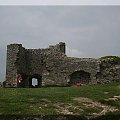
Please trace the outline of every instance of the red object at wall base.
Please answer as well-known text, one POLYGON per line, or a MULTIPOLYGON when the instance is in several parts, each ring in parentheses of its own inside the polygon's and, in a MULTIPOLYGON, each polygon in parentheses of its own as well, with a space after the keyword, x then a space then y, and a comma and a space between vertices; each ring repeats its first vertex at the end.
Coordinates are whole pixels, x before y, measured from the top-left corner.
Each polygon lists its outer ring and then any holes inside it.
POLYGON ((22 77, 21 74, 18 74, 17 79, 18 81, 22 81, 22 77))
POLYGON ((76 86, 80 87, 78 86, 81 86, 81 84, 82 83, 78 82, 77 81, 76 86))

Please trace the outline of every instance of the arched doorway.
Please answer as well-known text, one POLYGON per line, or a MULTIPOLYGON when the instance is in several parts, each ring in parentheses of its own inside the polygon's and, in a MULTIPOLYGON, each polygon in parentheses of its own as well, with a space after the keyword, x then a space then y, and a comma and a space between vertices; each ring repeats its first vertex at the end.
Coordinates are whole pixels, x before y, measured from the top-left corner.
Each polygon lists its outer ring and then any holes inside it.
POLYGON ((32 85, 33 87, 37 87, 38 85, 38 79, 36 78, 32 78, 32 85))
POLYGON ((42 86, 42 77, 40 75, 36 74, 35 74, 29 77, 29 88, 37 88, 42 86))
POLYGON ((80 82, 81 84, 85 84, 89 83, 90 79, 90 73, 83 71, 77 71, 73 73, 70 75, 70 84, 77 84, 75 83, 80 82))

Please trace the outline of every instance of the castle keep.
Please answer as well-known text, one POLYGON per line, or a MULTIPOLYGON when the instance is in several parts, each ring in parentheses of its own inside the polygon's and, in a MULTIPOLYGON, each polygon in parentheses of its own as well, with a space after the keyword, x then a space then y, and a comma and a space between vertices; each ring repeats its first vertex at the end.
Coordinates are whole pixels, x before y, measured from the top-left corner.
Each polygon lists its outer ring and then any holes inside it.
POLYGON ((6 73, 6 77, 5 86, 8 87, 32 87, 32 79, 35 78, 37 79, 37 87, 46 86, 65 86, 69 84, 74 84, 78 82, 82 84, 93 84, 105 82, 120 78, 120 66, 107 61, 100 61, 99 59, 87 58, 81 58, 67 57, 65 53, 65 43, 60 42, 60 43, 54 46, 49 46, 49 48, 43 49, 26 49, 21 45, 23 44, 11 44, 7 46, 7 58, 6 73))

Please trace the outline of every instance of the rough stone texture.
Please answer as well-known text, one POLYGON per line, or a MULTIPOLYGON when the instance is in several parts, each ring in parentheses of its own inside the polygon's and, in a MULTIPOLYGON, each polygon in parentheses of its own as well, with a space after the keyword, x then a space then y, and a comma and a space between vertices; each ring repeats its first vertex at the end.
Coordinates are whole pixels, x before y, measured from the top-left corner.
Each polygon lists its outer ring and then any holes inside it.
POLYGON ((109 81, 120 78, 120 65, 115 65, 108 62, 108 63, 104 61, 100 61, 99 59, 87 58, 81 58, 67 57, 65 54, 65 43, 60 42, 60 43, 54 46, 49 46, 49 48, 45 49, 26 49, 20 44, 11 44, 7 46, 7 58, 6 77, 5 86, 8 87, 32 87, 32 78, 36 78, 38 79, 38 83, 37 87, 46 86, 52 86, 56 85, 61 86, 65 86, 72 83, 73 84, 76 82, 80 82, 86 84, 96 84, 96 83, 109 81), (18 81, 18 77, 19 73, 22 77, 22 80, 20 84, 18 81))
POLYGON ((19 44, 10 44, 12 45, 8 45, 7 48, 7 62, 6 66, 7 64, 6 75, 6 85, 12 87, 17 87, 17 65, 16 65, 18 58, 19 48, 23 46, 19 44))
POLYGON ((100 73, 99 71, 96 75, 97 81, 97 83, 103 83, 101 84, 106 83, 113 81, 120 81, 120 64, 115 63, 112 59, 107 59, 105 60, 101 60, 100 69, 100 73))

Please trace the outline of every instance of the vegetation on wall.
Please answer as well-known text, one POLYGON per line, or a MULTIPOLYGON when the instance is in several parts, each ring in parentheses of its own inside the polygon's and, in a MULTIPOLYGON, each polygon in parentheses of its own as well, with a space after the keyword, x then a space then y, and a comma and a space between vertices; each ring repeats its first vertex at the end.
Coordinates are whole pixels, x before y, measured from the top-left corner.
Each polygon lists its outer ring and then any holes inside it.
POLYGON ((101 57, 100 60, 106 60, 111 61, 117 64, 120 64, 120 57, 118 56, 103 56, 105 57, 101 57))

